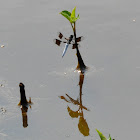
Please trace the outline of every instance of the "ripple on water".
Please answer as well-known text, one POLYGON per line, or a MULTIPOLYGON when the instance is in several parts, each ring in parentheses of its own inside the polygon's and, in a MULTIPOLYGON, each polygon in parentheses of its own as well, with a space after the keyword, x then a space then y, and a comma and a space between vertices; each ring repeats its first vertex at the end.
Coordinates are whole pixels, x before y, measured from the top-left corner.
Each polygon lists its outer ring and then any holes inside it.
MULTIPOLYGON (((70 77, 74 76, 82 71, 77 70, 73 67, 68 67, 66 68, 62 71, 57 70, 59 71, 52 71, 48 73, 49 75, 54 76, 66 77, 70 77)), ((89 66, 88 66, 85 72, 85 75, 90 75, 90 76, 104 71, 104 68, 100 67, 98 68, 92 65, 91 65, 89 66)))
POLYGON ((89 67, 88 65, 87 71, 84 73, 87 75, 91 75, 89 76, 94 75, 95 75, 104 71, 104 68, 102 67, 96 67, 92 65, 90 65, 89 67))
POLYGON ((2 87, 0 87, 0 98, 1 96, 0 101, 1 114, 0 116, 1 120, 3 117, 3 119, 8 120, 14 117, 19 116, 17 115, 19 114, 15 112, 17 112, 19 110, 14 106, 18 104, 18 98, 15 93, 16 93, 16 92, 15 88, 9 87, 8 88, 8 84, 7 84, 2 87), (16 114, 17 114, 16 116, 15 114, 16 114))
POLYGON ((58 76, 63 77, 72 76, 75 70, 75 68, 73 67, 68 67, 63 70, 52 71, 47 74, 53 76, 58 76))

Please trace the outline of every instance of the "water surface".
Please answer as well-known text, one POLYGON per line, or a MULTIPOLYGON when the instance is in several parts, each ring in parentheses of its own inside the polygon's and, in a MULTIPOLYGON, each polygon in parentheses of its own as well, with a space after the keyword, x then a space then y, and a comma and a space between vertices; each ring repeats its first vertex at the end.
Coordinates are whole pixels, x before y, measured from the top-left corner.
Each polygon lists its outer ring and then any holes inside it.
POLYGON ((34 140, 55 139, 65 140, 68 139, 83 140, 87 139, 91 140, 99 139, 98 135, 95 129, 99 129, 106 137, 110 133, 113 138, 120 140, 128 139, 126 140, 138 139, 140 122, 138 121, 140 117, 139 109, 140 103, 139 101, 140 65, 139 61, 140 57, 140 39, 139 41, 140 32, 139 28, 140 18, 139 14, 140 12, 139 6, 140 2, 136 0, 131 1, 119 0, 94 1, 90 0, 86 1, 82 0, 73 1, 57 0, 52 1, 42 0, 38 1, 34 0, 27 1, 23 0, 6 0, 0 2, 0 44, 5 44, 5 48, 0 48, 0 83, 4 85, 0 87, 0 139, 3 140, 34 140), (85 74, 82 90, 82 104, 91 111, 84 110, 84 117, 90 130, 89 136, 85 136, 78 130, 78 119, 72 119, 67 110, 67 104, 71 109, 76 110, 78 106, 70 104, 60 99, 59 96, 65 96, 66 93, 71 97, 76 100, 79 94, 79 73, 74 72, 77 65, 77 59, 74 50, 69 49, 63 60, 61 56, 63 48, 59 48, 52 42, 56 36, 58 31, 62 32, 68 37, 72 32, 71 27, 66 19, 65 19, 58 13, 65 9, 70 11, 77 5, 77 12, 80 13, 80 19, 77 23, 77 36, 84 36, 85 40, 81 44, 80 52, 86 65, 90 68, 85 74), (27 98, 31 97, 33 102, 32 109, 28 108, 28 125, 25 129, 23 126, 21 109, 18 106, 20 98, 20 94, 18 86, 20 82, 24 82, 27 98))

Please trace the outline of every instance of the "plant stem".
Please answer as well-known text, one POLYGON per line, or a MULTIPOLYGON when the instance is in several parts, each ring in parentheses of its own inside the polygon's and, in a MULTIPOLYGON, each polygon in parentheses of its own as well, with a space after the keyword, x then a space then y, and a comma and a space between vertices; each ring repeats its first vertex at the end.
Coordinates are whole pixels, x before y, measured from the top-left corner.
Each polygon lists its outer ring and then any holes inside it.
POLYGON ((77 69, 81 69, 79 70, 84 71, 86 69, 86 65, 85 65, 80 53, 79 49, 77 45, 76 36, 76 24, 75 22, 73 27, 72 23, 71 22, 71 24, 73 31, 75 39, 76 51, 77 51, 76 55, 77 55, 78 62, 77 69))

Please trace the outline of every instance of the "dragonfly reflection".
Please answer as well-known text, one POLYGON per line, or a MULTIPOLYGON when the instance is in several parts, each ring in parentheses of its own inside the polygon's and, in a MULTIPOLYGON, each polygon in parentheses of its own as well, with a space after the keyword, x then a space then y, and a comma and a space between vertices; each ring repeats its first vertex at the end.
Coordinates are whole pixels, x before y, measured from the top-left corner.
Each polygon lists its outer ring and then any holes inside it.
POLYGON ((80 132, 85 136, 89 136, 89 130, 90 130, 86 121, 86 119, 84 119, 84 114, 83 110, 85 110, 89 111, 89 109, 87 107, 83 106, 82 101, 82 88, 84 80, 84 73, 81 72, 80 74, 79 83, 80 92, 79 93, 79 98, 75 100, 76 99, 74 99, 67 94, 66 93, 66 97, 63 96, 59 96, 59 97, 69 103, 71 103, 78 106, 79 107, 78 110, 74 111, 68 106, 67 108, 69 115, 73 118, 79 118, 79 120, 78 127, 80 132))
POLYGON ((22 116, 23 126, 25 129, 28 125, 28 119, 27 115, 28 107, 32 108, 31 107, 32 104, 31 99, 30 97, 29 100, 30 101, 27 101, 25 91, 24 87, 25 89, 25 87, 23 83, 21 83, 19 84, 20 90, 20 101, 18 105, 19 107, 20 105, 22 116))

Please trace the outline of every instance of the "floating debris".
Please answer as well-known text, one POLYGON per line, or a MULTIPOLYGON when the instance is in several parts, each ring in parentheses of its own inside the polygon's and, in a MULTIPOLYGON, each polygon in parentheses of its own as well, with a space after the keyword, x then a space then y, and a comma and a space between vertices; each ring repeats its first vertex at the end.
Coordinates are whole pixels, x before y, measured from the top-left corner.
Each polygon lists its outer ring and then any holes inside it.
POLYGON ((5 80, 0 83, 0 87, 3 87, 4 89, 6 81, 5 80))
POLYGON ((2 114, 5 114, 6 110, 6 108, 5 110, 2 106, 1 108, 2 114))
POLYGON ((133 19, 133 22, 136 22, 136 19, 133 19))
POLYGON ((46 87, 48 85, 42 84, 41 83, 39 87, 42 88, 46 87))
POLYGON ((6 45, 1 45, 1 48, 4 48, 5 46, 6 45))
POLYGON ((69 133, 68 135, 67 133, 66 137, 70 137, 69 133))
POLYGON ((6 87, 2 84, 0 84, 0 87, 6 87))

